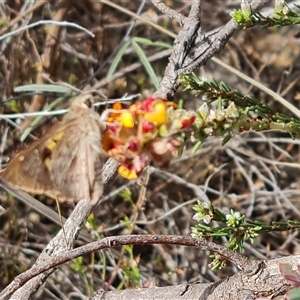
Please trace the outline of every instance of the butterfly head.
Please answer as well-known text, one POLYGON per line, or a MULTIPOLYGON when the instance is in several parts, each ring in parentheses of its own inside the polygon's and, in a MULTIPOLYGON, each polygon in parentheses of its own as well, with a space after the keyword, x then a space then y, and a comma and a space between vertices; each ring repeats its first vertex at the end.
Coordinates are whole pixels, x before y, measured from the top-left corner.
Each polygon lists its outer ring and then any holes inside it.
POLYGON ((70 105, 70 110, 78 108, 88 109, 92 109, 94 104, 94 99, 92 95, 90 94, 89 94, 82 96, 73 98, 70 105))

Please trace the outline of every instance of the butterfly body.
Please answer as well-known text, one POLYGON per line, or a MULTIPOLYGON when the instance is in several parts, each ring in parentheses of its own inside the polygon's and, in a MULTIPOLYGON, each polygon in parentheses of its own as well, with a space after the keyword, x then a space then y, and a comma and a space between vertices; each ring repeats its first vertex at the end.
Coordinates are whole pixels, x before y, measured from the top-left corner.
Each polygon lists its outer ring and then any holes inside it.
POLYGON ((104 158, 104 153, 101 147, 101 143, 104 127, 99 115, 94 111, 90 102, 92 95, 78 96, 73 100, 69 111, 60 122, 51 127, 43 136, 28 147, 18 153, 9 163, 6 168, 0 173, 3 179, 13 186, 33 194, 43 194, 62 202, 77 202, 82 199, 91 198, 91 202, 97 202, 103 188, 101 172, 104 158))

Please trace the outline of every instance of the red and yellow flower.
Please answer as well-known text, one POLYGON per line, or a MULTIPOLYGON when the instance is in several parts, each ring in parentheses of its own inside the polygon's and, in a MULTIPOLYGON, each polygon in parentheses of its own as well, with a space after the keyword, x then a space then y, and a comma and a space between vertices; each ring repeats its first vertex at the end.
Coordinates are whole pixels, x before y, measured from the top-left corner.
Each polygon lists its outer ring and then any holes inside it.
POLYGON ((114 109, 107 120, 108 124, 103 143, 104 148, 107 152, 109 156, 113 157, 121 163, 118 170, 119 174, 128 179, 134 179, 152 160, 157 167, 166 168, 169 164, 172 158, 177 155, 179 147, 183 146, 182 140, 179 135, 180 132, 185 131, 192 125, 196 118, 194 113, 189 113, 184 110, 180 109, 172 102, 168 102, 158 98, 150 97, 143 101, 132 105, 127 109, 114 109))

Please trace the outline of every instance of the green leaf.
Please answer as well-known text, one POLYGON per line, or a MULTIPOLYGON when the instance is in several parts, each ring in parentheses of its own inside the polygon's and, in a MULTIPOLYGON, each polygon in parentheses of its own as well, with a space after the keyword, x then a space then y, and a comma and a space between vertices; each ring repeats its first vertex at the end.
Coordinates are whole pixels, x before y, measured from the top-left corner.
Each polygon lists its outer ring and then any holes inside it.
POLYGON ((198 141, 197 142, 194 146, 193 145, 192 151, 193 155, 198 149, 199 151, 199 149, 202 145, 202 141, 200 140, 198 141))
POLYGON ((134 37, 133 40, 138 43, 150 46, 154 46, 170 49, 172 48, 172 45, 169 44, 164 42, 158 41, 154 42, 148 39, 140 37, 134 37))
POLYGON ((55 93, 70 94, 73 92, 71 88, 54 84, 28 84, 30 85, 26 85, 15 87, 14 90, 16 92, 24 92, 33 91, 50 92, 55 93))
POLYGON ((17 101, 16 100, 12 100, 10 101, 5 103, 5 106, 11 110, 13 112, 19 113, 20 111, 20 106, 19 106, 17 101))
POLYGON ((287 293, 288 298, 286 299, 293 300, 299 300, 300 298, 300 288, 294 288, 287 293))
POLYGON ((179 99, 178 104, 178 108, 183 109, 184 104, 184 100, 183 99, 179 99))
POLYGON ((127 201, 132 201, 132 194, 130 189, 129 188, 125 188, 124 190, 119 193, 119 196, 123 198, 127 201))
POLYGON ((138 55, 141 62, 144 66, 154 85, 157 90, 159 86, 159 84, 156 75, 148 59, 143 50, 135 40, 132 40, 132 45, 138 55))
POLYGON ((138 284, 141 278, 140 272, 138 268, 137 267, 133 267, 135 268, 132 268, 132 276, 131 274, 132 279, 136 281, 137 285, 138 284))
POLYGON ((115 72, 125 52, 131 43, 131 40, 127 40, 122 46, 115 57, 110 67, 110 68, 107 73, 107 78, 111 77, 115 72))

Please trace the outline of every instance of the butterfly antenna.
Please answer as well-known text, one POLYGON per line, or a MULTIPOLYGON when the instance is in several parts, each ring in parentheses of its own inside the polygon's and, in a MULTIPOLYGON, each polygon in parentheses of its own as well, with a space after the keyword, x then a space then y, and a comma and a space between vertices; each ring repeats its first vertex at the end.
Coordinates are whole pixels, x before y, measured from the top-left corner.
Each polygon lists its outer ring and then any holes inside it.
POLYGON ((66 249, 68 249, 68 245, 66 233, 64 228, 64 224, 61 212, 60 205, 60 204, 57 198, 55 198, 57 206, 58 213, 60 221, 62 228, 65 241, 66 245, 66 249))

